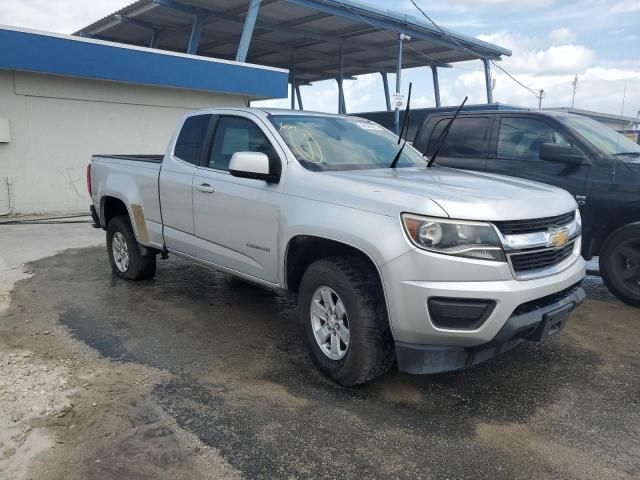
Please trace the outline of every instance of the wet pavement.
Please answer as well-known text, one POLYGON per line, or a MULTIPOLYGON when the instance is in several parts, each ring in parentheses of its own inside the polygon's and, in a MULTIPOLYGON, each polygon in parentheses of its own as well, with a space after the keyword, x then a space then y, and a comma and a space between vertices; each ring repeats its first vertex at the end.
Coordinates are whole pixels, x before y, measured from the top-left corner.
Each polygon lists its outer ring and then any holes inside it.
MULTIPOLYGON (((85 436, 66 440, 70 446, 83 441, 83 459, 118 458, 118 469, 79 466, 81 462, 64 461, 64 468, 50 470, 53 478, 149 478, 148 463, 163 457, 175 469, 197 457, 206 462, 207 451, 196 447, 167 456, 145 457, 143 439, 137 444, 141 404, 154 414, 152 435, 184 431, 221 458, 233 476, 248 478, 376 479, 381 478, 640 478, 640 311, 614 300, 595 276, 587 279, 588 300, 572 317, 564 334, 542 343, 528 343, 482 366, 449 374, 413 376, 394 371, 369 384, 349 389, 341 388, 318 373, 302 348, 292 300, 174 257, 158 264, 156 280, 134 283, 112 277, 103 247, 69 251, 31 264, 36 275, 18 284, 0 339, 18 345, 42 342, 31 330, 23 332, 25 319, 30 318, 29 329, 54 321, 112 368, 149 368, 151 378, 144 389, 123 373, 117 408, 106 401, 98 426, 87 427, 85 436), (139 453, 123 454, 123 432, 115 432, 111 443, 101 439, 99 447, 91 445, 91 429, 108 430, 110 418, 133 417, 127 449, 139 453)), ((107 376, 101 388, 109 391, 111 379, 107 376)), ((81 414, 73 421, 92 423, 81 414)), ((198 472, 215 473, 213 465, 198 472)))

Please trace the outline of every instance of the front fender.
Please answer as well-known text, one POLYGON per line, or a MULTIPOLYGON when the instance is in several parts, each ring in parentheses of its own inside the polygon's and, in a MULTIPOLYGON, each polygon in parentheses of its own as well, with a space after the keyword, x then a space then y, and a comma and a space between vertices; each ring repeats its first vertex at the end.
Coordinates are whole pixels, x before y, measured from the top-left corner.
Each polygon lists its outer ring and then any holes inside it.
POLYGON ((292 238, 301 235, 307 235, 343 243, 359 250, 371 259, 377 268, 412 249, 403 232, 400 219, 391 216, 303 198, 297 198, 280 212, 279 250, 280 268, 279 276, 281 284, 285 284, 286 273, 283 268, 288 246, 292 238))

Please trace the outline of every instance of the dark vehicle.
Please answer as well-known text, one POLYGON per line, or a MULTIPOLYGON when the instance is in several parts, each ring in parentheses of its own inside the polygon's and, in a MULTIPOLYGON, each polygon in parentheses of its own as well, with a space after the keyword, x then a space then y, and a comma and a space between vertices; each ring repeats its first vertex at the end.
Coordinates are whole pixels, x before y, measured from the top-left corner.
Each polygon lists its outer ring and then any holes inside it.
MULTIPOLYGON (((563 188, 573 194, 580 206, 583 222, 583 238, 582 253, 587 260, 599 255, 600 272, 606 284, 613 294, 626 303, 640 307, 640 146, 609 128, 588 118, 566 113, 539 111, 485 111, 463 113, 456 119, 437 158, 436 164, 463 169, 502 174, 533 180, 563 188)), ((441 133, 452 114, 447 112, 426 117, 416 135, 413 145, 428 156, 435 151, 441 133)))

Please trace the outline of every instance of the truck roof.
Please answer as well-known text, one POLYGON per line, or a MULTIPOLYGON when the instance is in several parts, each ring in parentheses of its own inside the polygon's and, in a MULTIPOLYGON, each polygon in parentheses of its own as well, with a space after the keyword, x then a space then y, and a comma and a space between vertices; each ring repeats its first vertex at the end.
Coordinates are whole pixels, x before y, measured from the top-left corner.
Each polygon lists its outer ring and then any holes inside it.
MULTIPOLYGON (((523 109, 521 110, 485 110, 461 111, 459 116, 480 114, 485 115, 522 115, 522 114, 543 116, 556 117, 576 117, 578 115, 567 112, 544 110, 535 110, 523 109)), ((452 116, 456 111, 443 111, 441 112, 432 112, 424 118, 439 116, 452 116)))
MULTIPOLYGON (((197 113, 215 113, 222 110, 227 111, 231 111, 242 112, 266 115, 290 115, 313 116, 351 118, 361 118, 356 115, 343 115, 331 113, 306 110, 295 110, 279 108, 244 107, 212 107, 210 108, 205 108, 192 111, 186 114, 191 115, 197 113)), ((370 121, 366 119, 361 120, 370 121)))

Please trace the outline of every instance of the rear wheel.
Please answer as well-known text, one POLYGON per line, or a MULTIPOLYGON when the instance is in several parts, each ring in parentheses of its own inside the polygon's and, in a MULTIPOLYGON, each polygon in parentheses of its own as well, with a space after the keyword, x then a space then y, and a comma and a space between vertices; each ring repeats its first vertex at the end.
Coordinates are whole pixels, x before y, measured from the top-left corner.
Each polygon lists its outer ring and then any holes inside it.
POLYGON ((111 219, 107 227, 107 249, 113 273, 122 278, 133 280, 140 280, 153 278, 156 271, 156 259, 155 254, 143 254, 140 246, 137 242, 128 217, 121 215, 111 219))
POLYGON ((633 224, 618 229, 606 240, 599 259, 600 271, 604 281, 611 292, 622 301, 633 306, 640 307, 640 224, 633 224))
POLYGON ((350 386, 365 382, 385 373, 394 362, 393 342, 389 327, 382 289, 377 277, 377 272, 372 272, 370 267, 357 257, 335 257, 317 261, 309 266, 302 277, 298 299, 299 319, 302 327, 304 340, 313 361, 319 369, 341 385, 350 386))

